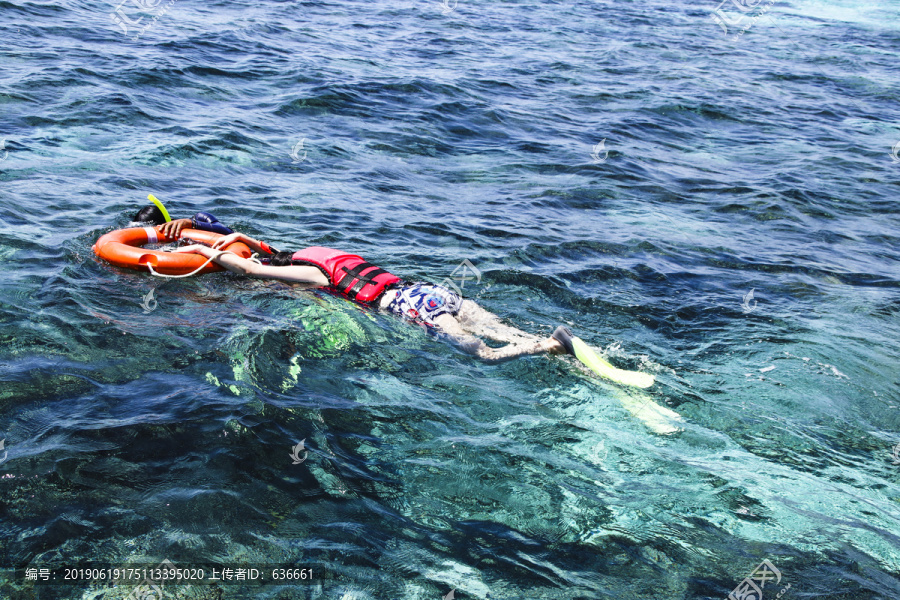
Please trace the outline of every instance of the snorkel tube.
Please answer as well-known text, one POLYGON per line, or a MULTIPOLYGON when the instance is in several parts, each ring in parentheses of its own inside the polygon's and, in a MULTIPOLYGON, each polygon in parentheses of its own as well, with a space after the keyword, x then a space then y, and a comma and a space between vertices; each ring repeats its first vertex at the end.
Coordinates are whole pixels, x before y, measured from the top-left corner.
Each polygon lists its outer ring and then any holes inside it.
POLYGON ((171 222, 171 218, 168 212, 160 200, 159 200, 152 194, 148 194, 148 199, 156 205, 160 210, 167 223, 168 222, 171 222))

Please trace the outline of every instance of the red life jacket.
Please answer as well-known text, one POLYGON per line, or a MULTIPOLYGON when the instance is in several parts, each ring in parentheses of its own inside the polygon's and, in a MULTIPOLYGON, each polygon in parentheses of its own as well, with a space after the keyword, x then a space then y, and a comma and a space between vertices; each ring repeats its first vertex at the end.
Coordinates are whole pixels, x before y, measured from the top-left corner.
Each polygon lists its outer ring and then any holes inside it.
POLYGON ((402 280, 398 277, 366 261, 359 256, 326 247, 310 247, 296 252, 292 256, 292 262, 296 264, 311 265, 319 268, 326 276, 336 290, 359 302, 372 302, 378 299, 387 287, 402 280))

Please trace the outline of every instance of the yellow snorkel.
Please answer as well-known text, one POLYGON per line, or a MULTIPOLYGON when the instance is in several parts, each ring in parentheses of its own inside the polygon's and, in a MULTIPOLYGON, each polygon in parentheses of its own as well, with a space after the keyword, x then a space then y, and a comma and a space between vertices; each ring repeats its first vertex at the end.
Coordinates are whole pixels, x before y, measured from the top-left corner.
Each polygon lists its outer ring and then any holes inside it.
POLYGON ((156 198, 153 194, 148 194, 148 199, 156 205, 160 210, 166 221, 166 222, 170 222, 172 220, 169 214, 164 206, 161 201, 156 198))

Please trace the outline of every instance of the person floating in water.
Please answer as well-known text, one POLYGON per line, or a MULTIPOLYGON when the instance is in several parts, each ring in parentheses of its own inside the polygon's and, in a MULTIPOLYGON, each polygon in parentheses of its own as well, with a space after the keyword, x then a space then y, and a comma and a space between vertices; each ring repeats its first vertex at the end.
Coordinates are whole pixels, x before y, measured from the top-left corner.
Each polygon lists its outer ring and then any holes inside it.
MULTIPOLYGON (((253 277, 328 287, 356 301, 397 315, 448 336, 466 351, 486 361, 496 362, 526 355, 545 353, 557 354, 566 353, 571 332, 561 326, 550 338, 541 338, 505 324, 496 316, 469 299, 465 299, 447 287, 426 282, 405 281, 353 254, 325 247, 311 247, 295 252, 280 252, 266 244, 236 231, 218 240, 213 247, 198 244, 177 248, 175 252, 200 254, 232 272, 253 277), (269 257, 259 262, 220 250, 236 242, 242 242, 256 252, 269 257), (477 335, 508 344, 499 348, 491 348, 477 335)), ((175 227, 173 221, 159 227, 175 227)))
POLYGON ((198 253, 235 273, 331 288, 361 303, 376 307, 424 325, 451 338, 465 350, 487 361, 497 362, 521 356, 543 353, 557 354, 570 353, 599 376, 624 384, 644 388, 654 384, 654 377, 646 373, 618 369, 599 356, 565 326, 559 326, 549 338, 543 339, 505 324, 495 315, 443 286, 424 282, 405 281, 365 261, 359 256, 328 248, 313 247, 293 253, 279 252, 262 242, 236 232, 222 224, 209 212, 199 212, 190 219, 171 220, 162 203, 151 194, 147 197, 155 204, 144 208, 135 217, 135 221, 156 225, 168 238, 178 238, 185 228, 201 229, 226 235, 212 246, 192 245, 174 251, 198 253), (260 261, 244 259, 232 253, 220 250, 237 241, 243 242, 255 251, 270 256, 260 261), (490 348, 477 335, 508 344, 500 348, 490 348))

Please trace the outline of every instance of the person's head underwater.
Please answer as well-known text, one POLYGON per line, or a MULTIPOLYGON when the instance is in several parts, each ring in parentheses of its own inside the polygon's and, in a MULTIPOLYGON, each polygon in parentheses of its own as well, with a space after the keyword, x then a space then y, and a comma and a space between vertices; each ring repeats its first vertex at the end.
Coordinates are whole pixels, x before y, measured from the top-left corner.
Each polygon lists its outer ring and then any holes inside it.
POLYGON ((267 263, 272 266, 291 266, 293 263, 292 258, 294 253, 285 251, 275 251, 269 259, 267 259, 267 263))
POLYGON ((147 223, 155 225, 161 225, 167 222, 166 221, 165 217, 159 208, 155 205, 151 204, 144 207, 137 213, 133 219, 134 222, 141 223, 147 223))

